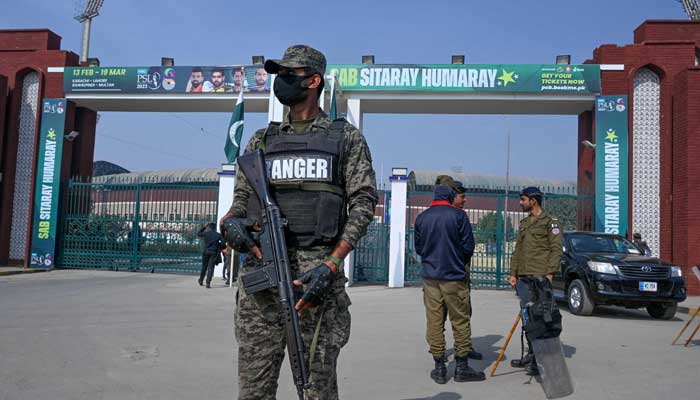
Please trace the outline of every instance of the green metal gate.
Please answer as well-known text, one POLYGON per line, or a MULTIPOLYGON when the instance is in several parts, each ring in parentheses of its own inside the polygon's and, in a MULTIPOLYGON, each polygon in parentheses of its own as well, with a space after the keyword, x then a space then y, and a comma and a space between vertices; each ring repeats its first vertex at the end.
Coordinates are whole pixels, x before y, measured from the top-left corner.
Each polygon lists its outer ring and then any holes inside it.
POLYGON ((59 239, 59 265, 66 268, 143 270, 155 272, 173 272, 196 273, 201 267, 201 247, 196 234, 205 223, 216 222, 218 191, 218 182, 172 182, 160 180, 145 181, 141 179, 93 178, 93 179, 72 179, 64 186, 62 196, 62 214, 59 239))
MULTIPOLYGON (((476 245, 470 268, 472 286, 501 288, 508 287, 507 281, 510 273, 510 260, 514 249, 519 221, 527 216, 519 207, 519 190, 511 189, 507 194, 504 188, 478 188, 467 191, 464 210, 469 217, 473 229, 476 245), (507 214, 505 210, 505 201, 507 195, 508 201, 507 214)), ((576 194, 575 187, 545 187, 544 208, 551 214, 559 218, 564 230, 591 230, 593 218, 593 196, 576 194)), ((433 197, 433 191, 415 191, 408 194, 407 207, 405 282, 409 284, 417 284, 421 282, 421 258, 415 251, 413 234, 416 217, 423 211, 429 207, 433 197)))
POLYGON ((368 228, 367 235, 360 240, 357 247, 354 252, 354 282, 375 283, 386 284, 388 280, 389 248, 389 225, 381 223, 372 223, 368 228))
POLYGON ((390 191, 379 190, 379 204, 375 211, 375 220, 369 225, 367 233, 358 243, 353 253, 354 257, 353 277, 355 282, 362 283, 367 283, 388 284, 390 226, 387 221, 388 213, 388 206, 390 203, 390 191))

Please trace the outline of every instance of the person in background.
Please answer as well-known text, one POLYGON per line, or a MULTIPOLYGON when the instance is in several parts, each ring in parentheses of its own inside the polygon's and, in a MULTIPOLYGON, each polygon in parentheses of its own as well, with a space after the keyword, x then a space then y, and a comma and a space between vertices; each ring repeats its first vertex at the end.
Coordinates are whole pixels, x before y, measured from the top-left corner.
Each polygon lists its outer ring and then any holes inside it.
POLYGON ((416 252, 421 256, 424 283, 423 294, 427 323, 426 338, 436 366, 429 375, 436 383, 443 384, 447 382, 446 347, 444 332, 445 309, 452 325, 455 343, 456 363, 454 378, 456 382, 479 381, 486 379, 484 373, 471 368, 468 363, 469 355, 473 350, 471 339, 469 292, 465 267, 474 252, 475 242, 469 218, 464 211, 453 206, 455 191, 448 185, 439 185, 435 187, 434 199, 430 208, 418 215, 415 225, 414 239, 416 252))
POLYGON ((222 279, 226 282, 227 286, 229 284, 230 270, 230 264, 229 260, 230 260, 231 249, 227 246, 221 252, 223 256, 223 265, 224 263, 222 270, 222 279))
POLYGON ((211 283, 213 276, 214 266, 220 261, 220 251, 226 247, 223 237, 217 232, 215 223, 211 222, 203 226, 199 231, 197 235, 201 240, 203 245, 202 262, 202 266, 198 282, 201 287, 202 285, 206 274, 206 288, 210 288, 211 283))
POLYGON ((652 252, 646 241, 643 241, 642 238, 641 233, 637 232, 636 231, 633 235, 633 241, 636 246, 640 249, 645 256, 651 256, 652 252))
MULTIPOLYGON (((452 204, 457 209, 462 210, 466 203, 466 189, 460 181, 455 181, 450 175, 439 175, 436 180, 436 185, 446 185, 452 188, 455 194, 452 204)), ((468 295, 467 302, 469 305, 468 309, 469 319, 469 330, 471 333, 471 322, 473 310, 471 306, 471 277, 470 275, 471 257, 465 265, 466 275, 466 279, 468 290, 468 295)), ((469 354, 469 359, 479 360, 483 359, 483 355, 479 352, 472 348, 469 354)), ((447 321, 447 309, 445 308, 443 321, 447 321)))

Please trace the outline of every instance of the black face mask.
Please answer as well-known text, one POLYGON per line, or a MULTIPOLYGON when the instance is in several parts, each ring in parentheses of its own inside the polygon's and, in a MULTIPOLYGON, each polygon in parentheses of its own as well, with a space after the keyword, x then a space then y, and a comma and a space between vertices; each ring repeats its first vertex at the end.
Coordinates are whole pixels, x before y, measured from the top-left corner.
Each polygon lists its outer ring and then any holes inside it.
POLYGON ((285 75, 278 75, 275 79, 273 88, 275 95, 283 105, 290 106, 300 103, 306 98, 308 89, 302 86, 303 81, 311 77, 312 76, 300 76, 289 74, 285 75))

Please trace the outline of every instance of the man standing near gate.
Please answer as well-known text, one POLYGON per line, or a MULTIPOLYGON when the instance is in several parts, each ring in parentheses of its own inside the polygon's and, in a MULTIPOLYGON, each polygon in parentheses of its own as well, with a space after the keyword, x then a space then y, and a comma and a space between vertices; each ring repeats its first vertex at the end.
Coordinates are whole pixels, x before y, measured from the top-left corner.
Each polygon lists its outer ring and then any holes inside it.
MULTIPOLYGON (((272 122, 267 128, 257 131, 247 145, 246 154, 261 148, 270 164, 270 180, 273 193, 287 222, 286 238, 292 276, 297 276, 296 285, 303 289, 303 295, 296 305, 309 360, 310 385, 305 391, 305 400, 338 400, 336 365, 341 348, 347 343, 350 333, 350 300, 345 290, 346 279, 343 269, 343 260, 366 232, 378 200, 375 174, 369 149, 361 132, 344 119, 332 120, 317 106, 323 89, 326 60, 323 54, 309 46, 297 45, 288 48, 281 60, 268 60, 265 64, 266 72, 277 75, 273 85, 275 95, 281 103, 289 107, 289 112, 282 123, 272 122), (285 166, 290 160, 310 166, 289 171, 285 166)), ((281 365, 285 357, 285 325, 281 318, 276 294, 269 289, 249 295, 239 288, 235 316, 235 329, 238 345, 239 400, 275 400, 281 365)), ((244 174, 238 174, 233 205, 221 222, 226 228, 228 245, 241 250, 250 250, 242 265, 241 275, 260 267, 258 246, 246 247, 252 238, 227 233, 251 231, 260 212, 250 182, 244 174)))
POLYGON ((219 263, 221 250, 226 247, 223 238, 216 230, 216 224, 211 222, 202 227, 196 235, 201 239, 203 248, 202 261, 202 266, 198 282, 201 287, 206 275, 206 288, 210 288, 215 265, 219 263))
MULTIPOLYGON (((436 178, 436 185, 446 185, 452 188, 455 194, 452 203, 454 207, 462 211, 466 202, 466 189, 460 181, 455 181, 450 175, 441 175, 436 178)), ((470 273, 471 265, 471 257, 465 264, 466 279, 468 291, 468 295, 466 300, 468 305, 468 313, 469 315, 468 328, 471 333, 471 320, 473 310, 471 306, 471 300, 470 296, 471 292, 471 277, 470 273)), ((479 360, 483 359, 483 355, 474 349, 469 354, 469 359, 479 360)), ((444 311, 443 324, 447 319, 447 308, 445 307, 444 311)))
POLYGON ((429 209, 419 214, 415 225, 414 238, 416 252, 421 256, 424 283, 423 290, 427 324, 426 337, 435 365, 429 376, 437 383, 442 384, 447 383, 446 354, 446 346, 444 334, 445 311, 451 321, 455 343, 456 365, 454 380, 458 382, 485 380, 485 373, 476 371, 468 365, 469 354, 473 351, 471 340, 469 291, 465 266, 469 261, 474 251, 475 243, 470 221, 464 211, 453 206, 455 192, 450 186, 438 185, 435 190, 434 199, 429 209))
MULTIPOLYGON (((551 289, 553 274, 559 271, 563 251, 561 228, 557 219, 552 217, 542 209, 543 193, 536 187, 526 187, 520 194, 520 204, 523 211, 530 212, 528 216, 519 222, 519 230, 514 252, 511 261, 510 285, 515 288, 520 301, 521 311, 538 299, 538 294, 533 291, 534 285, 538 280, 551 289)), ((526 367, 529 375, 539 375, 533 352, 532 339, 526 334, 528 345, 528 354, 518 364, 522 367, 526 367)), ((523 327, 527 325, 527 318, 523 316, 523 327)))

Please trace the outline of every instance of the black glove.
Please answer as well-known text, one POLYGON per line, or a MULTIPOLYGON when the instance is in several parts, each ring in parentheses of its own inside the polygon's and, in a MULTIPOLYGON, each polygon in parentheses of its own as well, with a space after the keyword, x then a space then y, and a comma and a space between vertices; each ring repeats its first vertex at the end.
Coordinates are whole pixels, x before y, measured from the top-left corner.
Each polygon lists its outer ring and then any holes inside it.
POLYGON ((231 217, 224 220, 222 226, 222 232, 227 244, 239 252, 246 253, 256 244, 251 233, 255 224, 255 220, 248 218, 231 217))
POLYGON ((326 295, 330 290, 335 277, 333 271, 324 263, 304 273, 299 279, 303 284, 307 284, 308 288, 304 293, 301 299, 313 306, 317 306, 322 303, 326 295))

